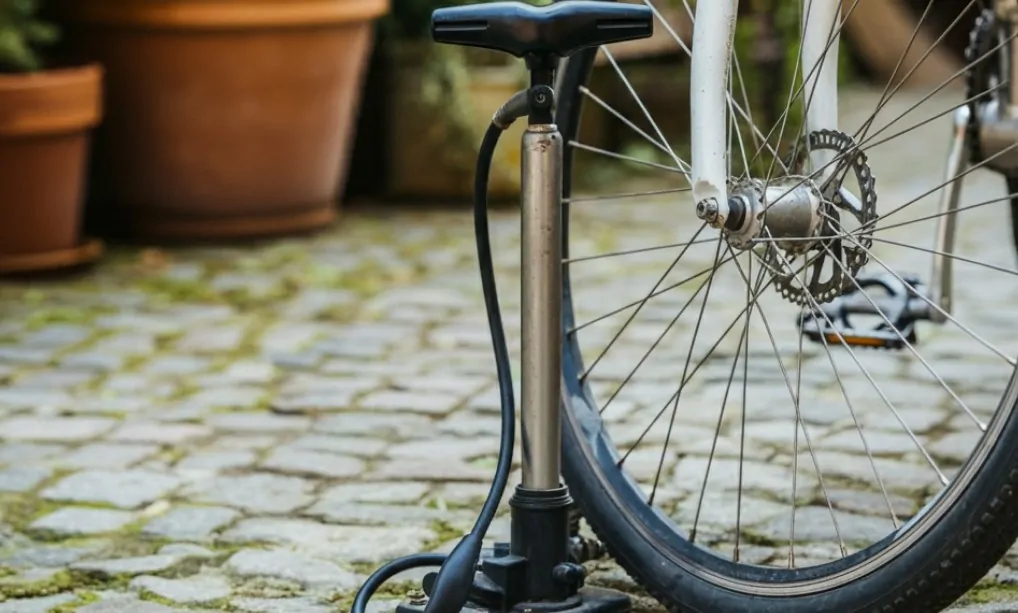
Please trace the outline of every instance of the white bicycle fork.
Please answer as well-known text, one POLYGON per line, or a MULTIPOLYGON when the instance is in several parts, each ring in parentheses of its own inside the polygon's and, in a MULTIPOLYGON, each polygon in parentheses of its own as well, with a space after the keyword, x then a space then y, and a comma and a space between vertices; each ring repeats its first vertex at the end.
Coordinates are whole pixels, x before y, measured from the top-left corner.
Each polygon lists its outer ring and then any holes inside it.
MULTIPOLYGON (((726 182, 728 177, 727 138, 728 114, 737 103, 729 91, 729 79, 738 0, 702 0, 696 5, 691 74, 691 180, 694 203, 713 202, 718 213, 713 225, 722 227, 728 215, 728 198, 726 182)), ((840 0, 803 0, 801 71, 805 84, 802 91, 806 104, 806 132, 822 129, 837 130, 838 110, 837 104, 838 44, 840 29, 840 0)), ((834 152, 830 151, 809 152, 812 168, 821 168, 832 159, 834 152)))

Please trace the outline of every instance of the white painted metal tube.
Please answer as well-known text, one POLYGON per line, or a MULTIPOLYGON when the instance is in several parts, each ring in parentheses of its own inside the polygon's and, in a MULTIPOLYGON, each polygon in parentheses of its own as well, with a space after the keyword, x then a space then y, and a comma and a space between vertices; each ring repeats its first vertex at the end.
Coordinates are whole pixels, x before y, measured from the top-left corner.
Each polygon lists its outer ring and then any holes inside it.
POLYGON ((730 63, 738 4, 738 0, 702 0, 696 4, 691 73, 691 146, 692 162, 691 185, 695 204, 714 199, 719 213, 714 225, 720 228, 728 214, 726 183, 727 175, 727 135, 728 107, 727 103, 730 63))
MULTIPOLYGON (((803 0, 802 64, 801 68, 805 83, 802 94, 806 105, 806 125, 809 132, 825 129, 838 130, 838 57, 840 33, 840 0, 803 0)), ((826 150, 809 153, 814 169, 818 169, 832 160, 836 152, 826 150)))

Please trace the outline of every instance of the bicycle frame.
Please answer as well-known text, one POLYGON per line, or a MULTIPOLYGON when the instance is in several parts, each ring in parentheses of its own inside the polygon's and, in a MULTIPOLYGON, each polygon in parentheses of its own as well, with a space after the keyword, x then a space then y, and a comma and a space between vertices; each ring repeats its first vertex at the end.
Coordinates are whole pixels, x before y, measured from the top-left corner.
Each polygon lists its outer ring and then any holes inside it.
MULTIPOLYGON (((730 173, 727 151, 729 113, 739 113, 729 90, 732 51, 739 0, 711 0, 698 2, 696 7, 691 72, 691 186, 695 203, 713 203, 718 213, 711 225, 722 227, 728 216, 727 181, 730 173)), ((806 130, 836 129, 838 124, 837 81, 840 2, 836 0, 803 0, 803 7, 801 68, 806 96, 806 130)), ((833 158, 833 151, 809 152, 813 168, 824 168, 833 158)))
MULTIPOLYGON (((954 114, 952 139, 944 176, 944 188, 941 193, 933 250, 930 289, 931 298, 942 308, 931 311, 931 319, 942 323, 952 311, 953 293, 953 259, 949 256, 954 250, 957 216, 960 201, 961 181, 955 179, 968 173, 970 169, 969 151, 971 147, 969 128, 971 110, 968 105, 962 105, 954 114)), ((1014 146, 1018 141, 1018 109, 1014 106, 1018 96, 1018 80, 1013 79, 1013 67, 1018 64, 1018 45, 1010 43, 996 51, 1001 67, 1000 78, 1010 80, 1008 87, 1001 89, 998 95, 1002 101, 979 109, 981 147, 985 162, 993 162, 986 167, 1011 176, 1018 170, 1018 156, 1014 152, 1014 146)), ((1014 0, 998 0, 994 6, 998 19, 1009 25, 1008 31, 1013 33, 1018 25, 1018 3, 1014 0)))

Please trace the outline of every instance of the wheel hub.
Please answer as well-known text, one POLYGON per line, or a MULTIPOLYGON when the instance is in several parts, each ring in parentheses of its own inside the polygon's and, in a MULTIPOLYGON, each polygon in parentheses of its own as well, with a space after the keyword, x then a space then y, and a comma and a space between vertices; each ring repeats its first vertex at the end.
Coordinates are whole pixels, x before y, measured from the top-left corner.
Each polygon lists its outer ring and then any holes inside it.
POLYGON ((761 180, 753 179, 737 184, 729 200, 729 214, 725 224, 727 239, 732 246, 741 249, 749 248, 757 238, 774 239, 777 245, 789 252, 803 253, 812 245, 821 225, 822 217, 820 213, 823 202, 819 189, 809 177, 787 176, 773 180, 768 184, 761 180))
POLYGON ((776 288, 790 302, 800 305, 829 302, 853 287, 852 281, 867 261, 873 224, 877 218, 875 183, 865 155, 850 136, 836 131, 824 130, 810 133, 804 146, 796 148, 803 153, 786 163, 787 175, 768 180, 746 179, 734 183, 730 191, 729 213, 723 230, 732 248, 747 249, 759 244, 763 246, 761 257, 773 277, 776 288), (810 173, 804 170, 807 160, 806 151, 830 150, 836 155, 829 166, 810 173), (857 188, 854 193, 844 185, 849 175, 856 177, 857 188), (846 228, 853 221, 856 229, 846 228))

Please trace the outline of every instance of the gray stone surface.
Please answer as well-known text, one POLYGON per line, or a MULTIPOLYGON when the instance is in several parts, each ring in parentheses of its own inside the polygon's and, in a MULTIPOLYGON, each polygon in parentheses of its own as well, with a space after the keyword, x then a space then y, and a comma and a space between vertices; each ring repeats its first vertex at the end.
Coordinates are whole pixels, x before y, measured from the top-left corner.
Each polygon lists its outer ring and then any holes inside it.
POLYGON ((79 562, 71 565, 72 569, 109 576, 126 575, 136 575, 166 571, 174 566, 182 559, 178 556, 166 554, 148 556, 79 562))
POLYGON ((96 437, 107 432, 115 426, 117 422, 113 419, 94 417, 16 417, 0 422, 0 432, 3 438, 11 440, 58 441, 79 441, 96 437))
POLYGON ((210 539, 214 531, 227 525, 239 516, 239 512, 233 509, 222 507, 200 506, 191 507, 177 507, 147 523, 143 529, 143 533, 178 540, 189 540, 200 541, 210 539))
POLYGON ((85 535, 114 532, 135 520, 135 516, 130 512, 106 509, 64 507, 40 518, 33 522, 30 527, 36 530, 43 530, 68 535, 85 535))
POLYGON ((306 474, 321 477, 339 478, 355 476, 363 472, 367 466, 364 462, 356 458, 300 449, 281 447, 275 450, 262 464, 262 468, 296 474, 306 474))
POLYGON ((50 610, 57 606, 77 600, 75 596, 71 594, 57 594, 55 595, 25 599, 17 599, 4 602, 0 602, 0 613, 49 613, 50 610))
POLYGON ((54 459, 54 463, 61 466, 80 468, 122 469, 135 464, 153 455, 159 451, 159 446, 148 444, 136 444, 124 443, 120 444, 94 443, 82 447, 67 455, 54 459))
POLYGON ((176 476, 142 469, 130 469, 120 471, 98 470, 83 471, 66 477, 41 493, 43 497, 51 500, 106 503, 122 508, 132 509, 156 500, 172 492, 182 482, 176 476))
POLYGON ((231 601, 231 605, 246 613, 332 613, 333 609, 331 606, 310 598, 280 598, 276 599, 258 598, 238 598, 231 601))
POLYGON ((22 468, 13 467, 0 470, 0 492, 22 492, 33 489, 52 474, 52 471, 43 467, 26 467, 22 468))
MULTIPOLYGON (((369 209, 345 211, 342 225, 316 235, 243 244, 139 250, 126 246, 84 274, 39 284, 5 279, 0 299, 0 516, 0 587, 51 579, 68 569, 93 575, 81 613, 175 613, 226 609, 252 613, 324 613, 347 601, 370 567, 424 549, 447 552, 470 526, 491 479, 498 442, 500 405, 468 211, 369 209)), ((708 242, 677 249, 700 225, 682 180, 640 175, 606 158, 605 172, 581 158, 581 174, 605 183, 578 187, 577 196, 668 190, 624 199, 589 199, 570 208, 570 273, 579 347, 605 427, 636 485, 703 546, 734 556, 736 523, 743 532, 738 554, 743 562, 782 567, 793 553, 800 566, 840 558, 839 536, 849 550, 867 544, 912 517, 941 486, 937 470, 953 479, 994 411, 1011 369, 986 343, 1012 355, 1018 336, 1008 305, 1018 300, 1015 263, 1006 206, 965 209, 956 247, 972 260, 956 262, 953 316, 980 335, 982 343, 956 324, 918 322, 916 347, 937 377, 909 351, 830 350, 801 338, 793 322, 798 309, 769 286, 750 322, 748 360, 739 348, 746 283, 734 264, 679 284, 712 264, 716 230, 703 230, 708 242), (678 403, 671 401, 690 355, 690 374, 678 403), (695 321, 709 286, 701 326, 695 321), (943 389, 941 377, 963 402, 943 389)), ((942 182, 947 115, 905 138, 867 148, 882 215, 942 182)), ((490 221, 503 315, 514 372, 520 372, 519 210, 493 208, 490 221)), ((898 271, 929 271, 929 253, 880 241, 929 244, 935 193, 891 216, 908 224, 875 232, 874 253, 898 271)), ((979 591, 956 609, 973 613, 1018 610, 1010 598, 1018 556, 1013 549, 991 573, 999 588, 979 591)), ((963 205, 1001 197, 1000 178, 978 170, 967 177, 963 205)), ((0 612, 31 613, 74 602, 68 593, 2 602, 0 612)), ((850 132, 880 92, 851 92, 840 107, 850 132)), ((591 580, 636 589, 616 566, 600 563, 591 580)), ((505 501, 488 540, 507 538, 505 501)), ((957 93, 943 91, 931 104, 940 112, 957 102, 957 93)), ((905 96, 890 103, 879 122, 902 114, 905 96)), ((898 126, 918 124, 924 111, 915 108, 898 126)), ((387 596, 373 604, 373 613, 392 610, 387 596)))
MULTIPOLYGON (((157 603, 130 598, 112 598, 81 607, 74 613, 181 613, 182 609, 178 607, 172 607, 157 603)), ((212 610, 189 608, 190 611, 200 611, 207 612, 212 610)))
POLYGON ((196 484, 189 492, 196 501, 236 507, 243 510, 256 513, 286 513, 306 505, 313 500, 311 493, 314 484, 299 477, 260 473, 254 473, 245 475, 222 475, 209 481, 196 484))
POLYGON ((141 576, 133 579, 130 583, 130 588, 143 594, 151 594, 163 599, 182 604, 208 604, 228 597, 231 593, 231 586, 225 578, 213 576, 200 576, 181 579, 170 579, 153 576, 141 576))
POLYGON ((334 563, 282 550, 243 549, 228 559, 224 567, 229 571, 241 577, 259 576, 272 577, 295 581, 307 587, 327 587, 333 589, 352 589, 357 586, 358 578, 355 574, 342 569, 334 563))

